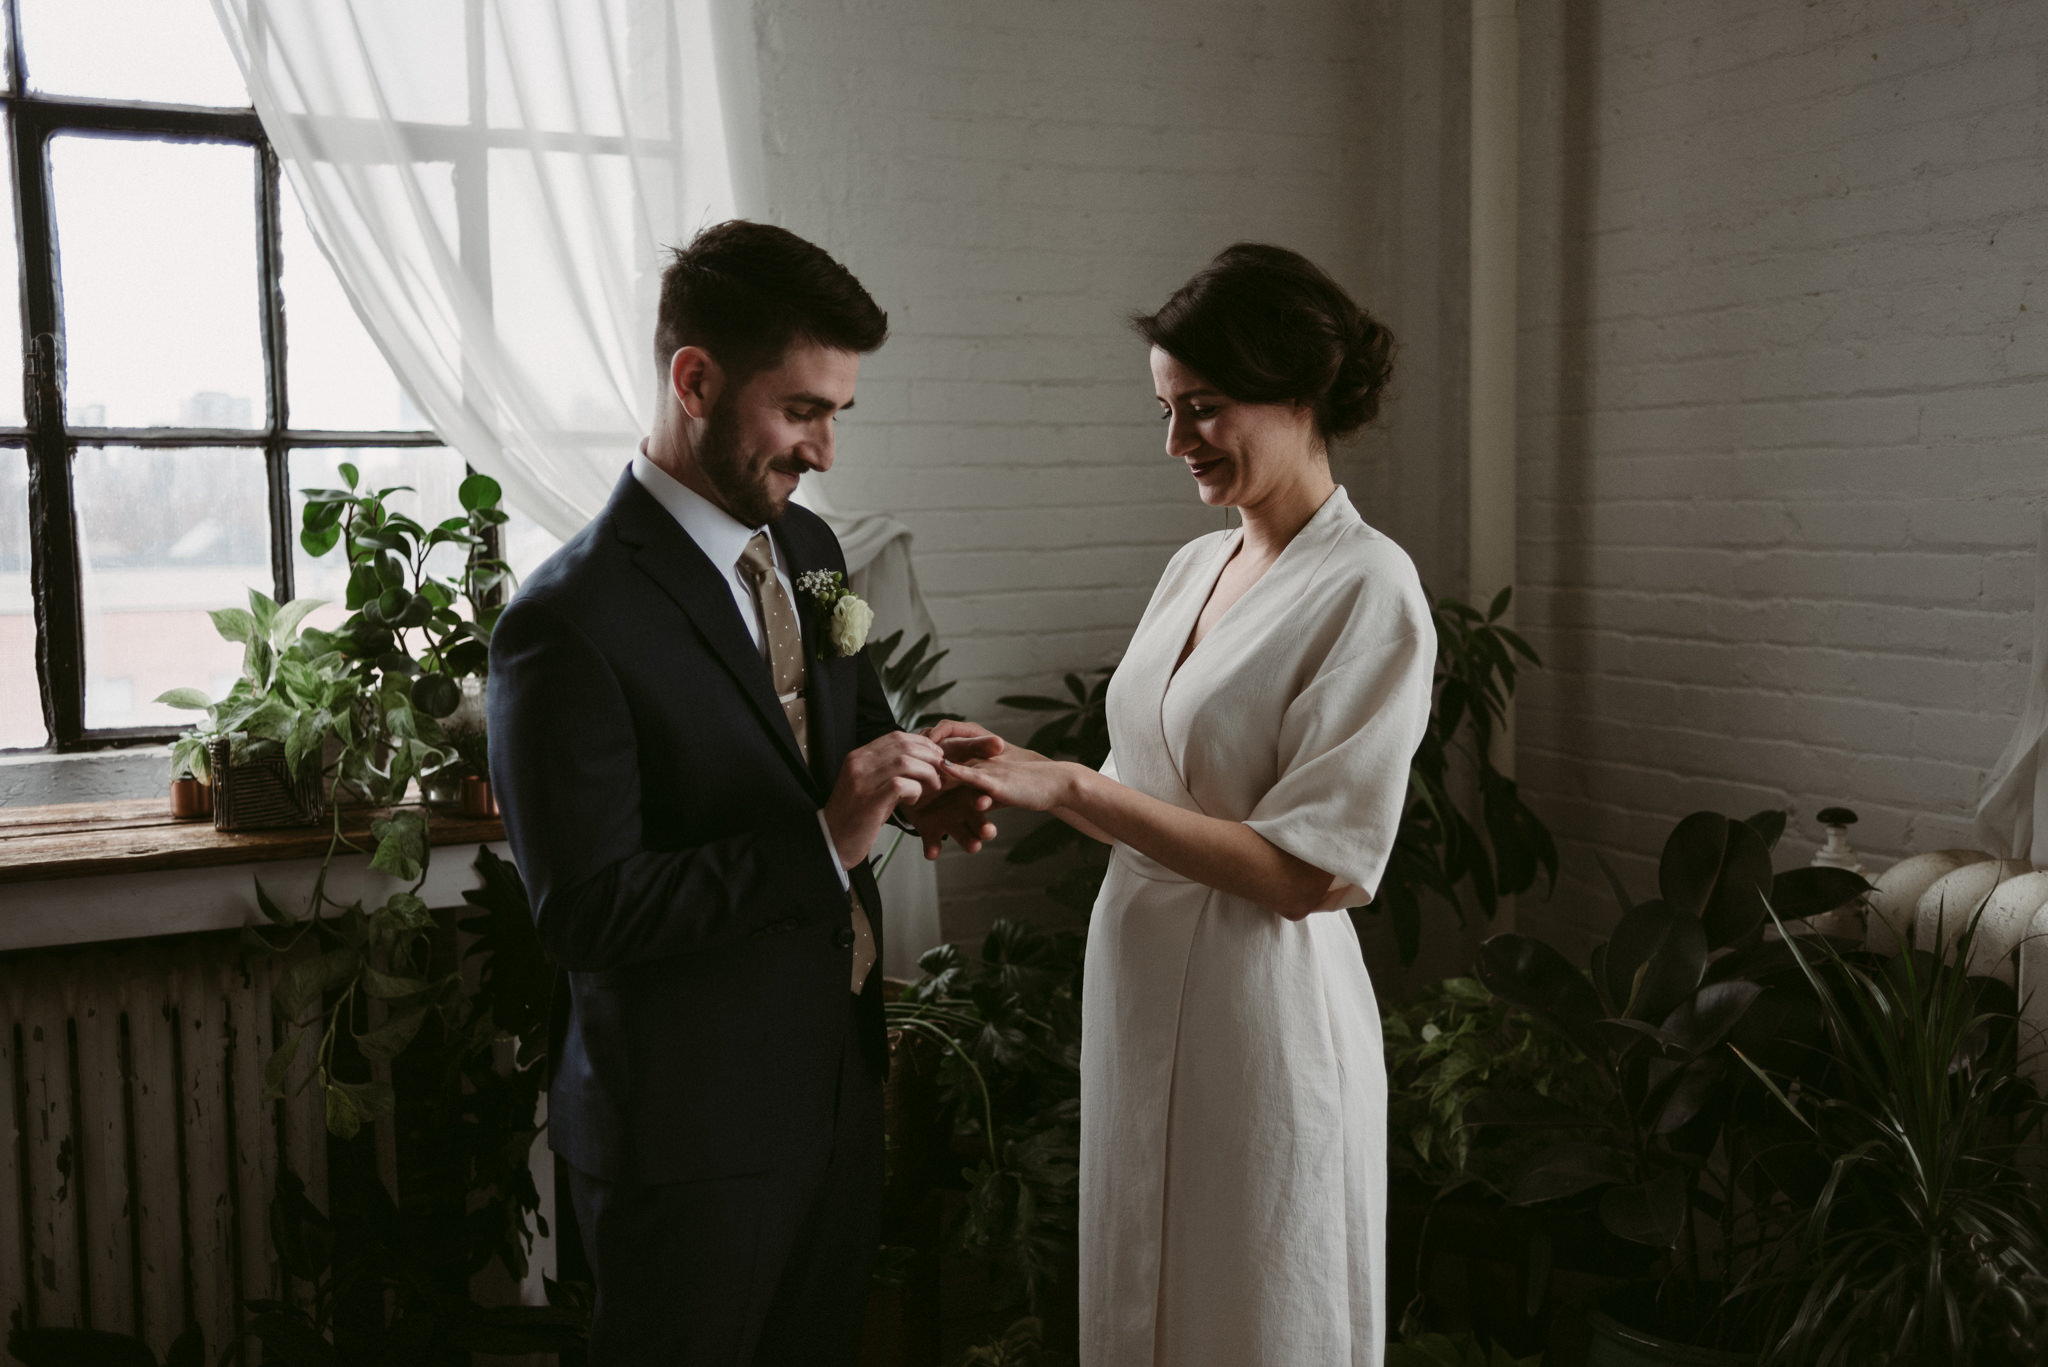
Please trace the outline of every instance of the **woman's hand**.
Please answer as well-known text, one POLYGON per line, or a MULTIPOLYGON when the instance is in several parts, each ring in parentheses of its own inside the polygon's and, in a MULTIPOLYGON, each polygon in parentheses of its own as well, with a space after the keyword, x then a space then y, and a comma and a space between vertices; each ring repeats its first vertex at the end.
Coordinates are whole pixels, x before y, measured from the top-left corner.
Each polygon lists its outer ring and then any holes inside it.
POLYGON ((1020 746, 1011 745, 995 756, 961 763, 949 758, 941 763, 940 772, 944 778, 966 784, 992 797, 997 805, 1044 812, 1064 805, 1072 796, 1075 765, 1050 758, 1020 746))

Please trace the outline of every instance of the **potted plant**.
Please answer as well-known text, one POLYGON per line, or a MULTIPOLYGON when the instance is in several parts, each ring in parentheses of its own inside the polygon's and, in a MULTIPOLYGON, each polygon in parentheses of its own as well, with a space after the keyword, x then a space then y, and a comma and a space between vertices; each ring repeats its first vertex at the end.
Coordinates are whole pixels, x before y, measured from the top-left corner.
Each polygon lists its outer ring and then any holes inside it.
POLYGON ((1078 1197, 1080 990, 1084 937, 1076 932, 1051 932, 1030 922, 998 919, 975 954, 953 944, 934 947, 919 959, 923 975, 886 1007, 891 1028, 929 1042, 938 1056, 933 1082, 937 1103, 950 1123, 952 1153, 966 1166, 955 1169, 953 1186, 964 1185, 950 1233, 956 1251, 990 1262, 1005 1298, 1051 1320, 1064 1340, 1077 1322, 1074 1304, 1078 1197))
POLYGON ((174 742, 172 770, 212 787, 215 825, 225 831, 320 823, 328 804, 321 777, 331 739, 346 747, 355 736, 361 687, 329 633, 299 629, 304 618, 321 603, 305 599, 281 606, 262 592, 250 589, 247 609, 220 609, 209 614, 220 636, 245 647, 242 672, 225 697, 215 702, 193 687, 173 689, 157 697, 163 705, 206 712, 206 721, 174 742))
POLYGON ((1619 1281, 1640 1260, 1639 1249, 1607 1234, 1590 1211, 1509 1205, 1514 1179, 1548 1140, 1541 1131, 1472 1125, 1468 1111, 1473 1100, 1492 1092, 1532 1093, 1589 1116, 1614 1108, 1611 1091, 1578 1049, 1473 978, 1450 977, 1427 986, 1411 1000, 1384 1010, 1381 1023, 1388 1080, 1389 1298, 1403 1333, 1470 1328, 1506 1350, 1534 1351, 1550 1340, 1550 1320, 1561 1299, 1551 1290, 1556 1271, 1619 1281), (1432 1314, 1425 1291, 1447 1281, 1467 1287, 1462 1307, 1448 1321, 1432 1314))
POLYGON ((1605 1085, 1613 1105, 1595 1114, 1526 1091, 1491 1092, 1471 1101, 1466 1114, 1473 1124, 1548 1132, 1552 1137, 1512 1180, 1512 1204, 1591 1207, 1608 1233, 1655 1251, 1657 1276, 1646 1289, 1604 1306, 1593 1327, 1611 1362, 1700 1362, 1699 1350, 1751 1351, 1759 1334, 1751 1304, 1730 1293, 1729 1282, 1755 1230, 1739 1216, 1771 1188, 1767 1168, 1786 1124, 1744 1059, 1795 1074, 1814 1068, 1821 1028, 1793 949, 1775 927, 1839 907, 1869 886, 1847 870, 1808 867, 1774 875, 1769 854, 1784 826, 1784 813, 1766 811, 1744 822, 1703 811, 1681 820, 1665 844, 1659 867, 1659 897, 1636 902, 1612 879, 1623 916, 1583 971, 1543 942, 1515 933, 1493 936, 1481 947, 1478 976, 1492 991, 1522 1007, 1578 1050, 1605 1085))
POLYGON ((1918 949, 1887 957, 1842 950, 1831 941, 1787 938, 1786 946, 1816 1001, 1828 1040, 1823 1071, 1792 1073, 1758 1066, 1772 1098, 1793 1125, 1777 1169, 1796 1182, 1769 1256, 1758 1259, 1749 1284, 1769 1306, 1764 1362, 1826 1367, 1879 1362, 2031 1367, 2048 1359, 2048 1222, 2038 1156, 2024 1157, 2040 1136, 2044 1101, 2017 1069, 2020 1032, 2013 988, 1967 971, 1981 907, 1946 958, 1918 949))
POLYGON ((487 784, 489 767, 462 758, 442 726, 466 710, 475 729, 482 729, 481 686, 487 673, 490 635, 502 608, 498 591, 512 581, 509 569, 493 550, 493 529, 505 523, 500 486, 488 476, 473 474, 462 481, 457 493, 463 512, 429 527, 391 508, 389 500, 406 486, 362 489, 357 466, 341 463, 342 487, 305 489, 300 545, 315 558, 340 550, 349 568, 345 600, 349 615, 333 635, 356 675, 383 700, 373 722, 384 740, 385 784, 402 795, 406 782, 448 764, 487 784), (464 555, 459 574, 437 574, 431 562, 441 548, 453 548, 464 555))

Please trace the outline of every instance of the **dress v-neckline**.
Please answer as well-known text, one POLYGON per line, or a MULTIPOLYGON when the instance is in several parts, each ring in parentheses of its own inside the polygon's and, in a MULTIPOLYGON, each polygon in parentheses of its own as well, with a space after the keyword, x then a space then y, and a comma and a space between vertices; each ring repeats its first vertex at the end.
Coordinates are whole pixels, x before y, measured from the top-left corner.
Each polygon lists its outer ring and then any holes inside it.
POLYGON ((1166 681, 1169 688, 1182 670, 1204 644, 1215 635, 1243 599, 1250 594, 1279 561, 1278 555, 1220 615, 1199 642, 1192 639, 1223 575, 1243 547, 1243 529, 1241 525, 1233 530, 1218 563, 1196 605, 1192 619, 1178 638, 1179 649, 1166 681))
POLYGON ((1200 641, 1191 643, 1191 639, 1228 566, 1243 549, 1244 529, 1242 524, 1231 530, 1229 540, 1184 630, 1177 636, 1178 650, 1166 680, 1165 690, 1170 690, 1179 675, 1202 648, 1223 629, 1244 602, 1269 580, 1276 569, 1295 550, 1328 510, 1332 501, 1344 490, 1339 484, 1272 560, 1223 612, 1200 641))

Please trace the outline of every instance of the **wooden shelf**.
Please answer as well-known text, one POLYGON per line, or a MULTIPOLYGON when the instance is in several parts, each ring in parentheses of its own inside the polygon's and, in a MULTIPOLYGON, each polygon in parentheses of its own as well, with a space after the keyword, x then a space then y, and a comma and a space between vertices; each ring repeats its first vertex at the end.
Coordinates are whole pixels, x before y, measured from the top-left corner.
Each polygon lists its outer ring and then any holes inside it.
MULTIPOLYGON (((0 884, 164 870, 202 868, 321 857, 328 851, 330 826, 237 833, 217 832, 209 820, 181 821, 168 816, 164 797, 140 800, 0 809, 0 884)), ((502 842, 503 823, 495 818, 478 820, 464 817, 452 810, 435 809, 428 829, 433 846, 502 842)), ((369 824, 386 809, 343 808, 343 833, 369 851, 369 824)))

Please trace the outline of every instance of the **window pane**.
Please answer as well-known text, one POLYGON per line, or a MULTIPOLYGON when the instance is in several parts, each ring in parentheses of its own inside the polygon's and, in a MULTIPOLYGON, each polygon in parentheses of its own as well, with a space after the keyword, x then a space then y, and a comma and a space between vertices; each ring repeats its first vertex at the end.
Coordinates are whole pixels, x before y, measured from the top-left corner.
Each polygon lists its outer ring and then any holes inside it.
POLYGON ((36 631, 30 587, 30 562, 27 465, 24 451, 0 449, 0 748, 43 746, 48 738, 42 714, 35 660, 36 631))
MULTIPOLYGON (((359 468, 358 490, 374 490, 395 486, 410 486, 386 499, 387 509, 402 513, 428 527, 462 512, 458 490, 468 471, 459 455, 443 447, 301 450, 291 454, 292 523, 295 588, 298 598, 316 598, 327 604, 305 619, 311 625, 331 630, 344 621, 347 574, 344 548, 339 544, 317 559, 308 556, 298 539, 304 489, 342 487, 339 466, 345 461, 359 468)), ((428 572, 451 580, 459 575, 465 560, 460 547, 438 547, 427 560, 428 572)))
POLYGON ((245 107, 249 104, 244 82, 207 0, 19 0, 24 53, 31 88, 46 93, 197 105, 245 107))
MULTIPOLYGON (((19 358, 23 353, 23 330, 21 320, 21 298, 19 286, 19 254, 14 214, 0 213, 5 225, 0 225, 0 346, 6 355, 19 358)), ((21 383, 0 380, 0 426, 21 426, 25 422, 21 383)), ((0 71, 4 71, 4 25, 0 25, 0 71)), ((7 121, 0 119, 0 136, 10 133, 7 121)), ((0 196, 0 207, 7 202, 0 196)))
POLYGON ((295 193, 288 191, 282 196, 283 258, 282 282, 286 320, 288 407, 291 426, 298 429, 355 430, 422 430, 428 426, 363 326, 311 232, 295 193))
POLYGON ((264 458, 255 450, 80 448, 73 464, 86 636, 85 724, 90 729, 191 722, 195 714, 153 705, 151 699, 171 687, 195 686, 218 698, 241 671, 242 648, 220 639, 207 614, 212 609, 247 605, 249 588, 272 590, 264 458))
POLYGON ((518 508, 507 505, 508 520, 501 528, 505 561, 518 582, 522 583, 545 559, 559 549, 563 542, 518 508))
POLYGON ((60 135, 51 144, 65 318, 68 420, 72 426, 147 426, 260 427, 267 423, 256 250, 255 155, 248 147, 60 135))

